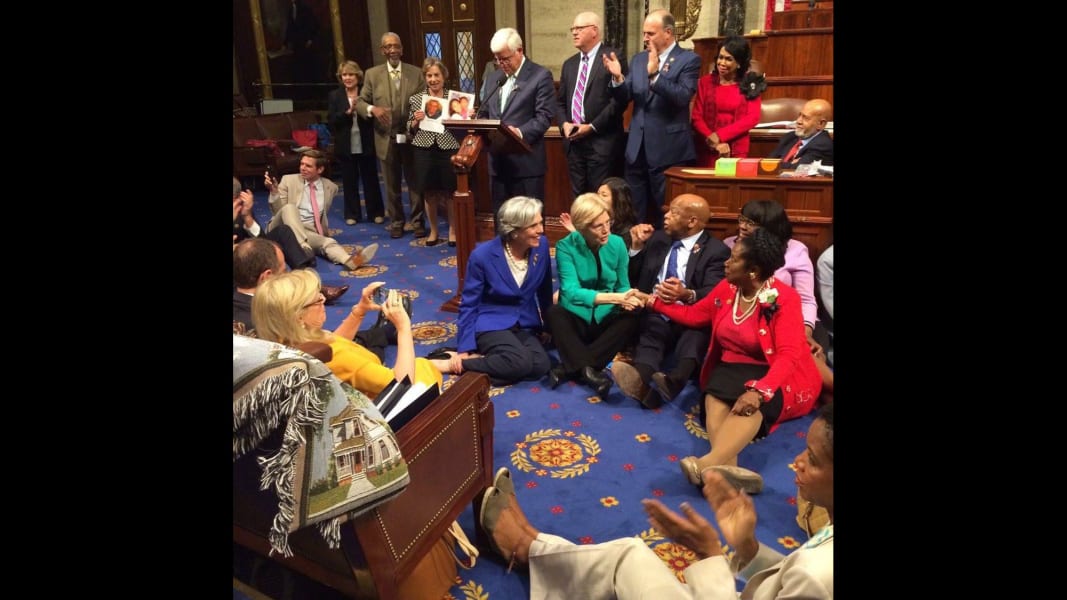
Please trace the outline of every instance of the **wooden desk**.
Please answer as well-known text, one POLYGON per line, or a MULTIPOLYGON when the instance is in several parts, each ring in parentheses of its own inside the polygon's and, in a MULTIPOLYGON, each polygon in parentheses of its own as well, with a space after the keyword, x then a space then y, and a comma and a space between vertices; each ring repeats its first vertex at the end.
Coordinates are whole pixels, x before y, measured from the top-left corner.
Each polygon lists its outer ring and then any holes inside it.
POLYGON ((774 176, 740 177, 717 177, 713 175, 685 173, 685 167, 674 167, 666 171, 666 199, 672 199, 682 193, 698 194, 707 200, 711 208, 711 216, 706 228, 722 239, 737 234, 737 218, 743 205, 753 199, 774 199, 783 205, 793 226, 794 237, 807 245, 813 264, 833 240, 833 179, 828 177, 786 178, 774 176))
MULTIPOLYGON (((315 526, 309 526, 289 534, 293 557, 269 556, 271 547, 267 534, 279 507, 276 494, 258 489, 259 468, 251 452, 234 463, 233 512, 233 541, 352 598, 406 600, 400 592, 405 580, 455 519, 491 484, 493 475, 493 446, 494 406, 488 397, 489 379, 485 374, 468 372, 457 380, 412 421, 395 433, 408 466, 412 483, 402 493, 341 526, 341 548, 330 549, 315 526)), ((278 429, 260 445, 265 449, 280 446, 283 429, 278 429)))

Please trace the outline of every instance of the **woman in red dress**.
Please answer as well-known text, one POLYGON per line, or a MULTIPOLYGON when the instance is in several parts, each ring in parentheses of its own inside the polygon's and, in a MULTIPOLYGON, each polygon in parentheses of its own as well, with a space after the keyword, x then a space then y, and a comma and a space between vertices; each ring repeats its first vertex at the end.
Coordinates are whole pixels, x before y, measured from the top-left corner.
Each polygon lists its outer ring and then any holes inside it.
POLYGON ((711 340, 700 375, 700 388, 705 394, 704 413, 711 450, 702 457, 684 457, 679 464, 688 480, 699 487, 703 485, 701 473, 706 469, 716 470, 737 486, 751 493, 758 493, 763 487, 762 476, 737 464, 738 454, 752 441, 772 433, 782 422, 805 415, 814 408, 821 392, 822 378, 805 338, 799 293, 772 275, 784 264, 784 245, 773 233, 761 228, 734 243, 731 256, 725 263, 725 277, 709 294, 696 304, 664 303, 654 295, 645 295, 646 307, 686 327, 711 327, 711 340))
POLYGON ((698 138, 695 142, 698 165, 711 167, 719 157, 745 158, 748 154, 750 144, 749 131, 759 122, 761 107, 759 94, 765 86, 762 74, 749 73, 751 62, 751 48, 748 41, 740 36, 729 36, 719 47, 714 70, 699 79, 696 95, 692 106, 691 121, 698 138))

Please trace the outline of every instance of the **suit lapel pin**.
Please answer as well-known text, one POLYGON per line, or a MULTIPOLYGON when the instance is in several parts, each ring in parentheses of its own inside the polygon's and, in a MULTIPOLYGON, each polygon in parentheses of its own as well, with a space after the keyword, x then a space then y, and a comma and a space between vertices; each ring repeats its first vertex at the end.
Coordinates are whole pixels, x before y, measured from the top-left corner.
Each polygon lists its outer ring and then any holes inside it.
POLYGON ((701 247, 698 242, 698 244, 695 244, 691 252, 691 254, 696 254, 700 252, 701 247))

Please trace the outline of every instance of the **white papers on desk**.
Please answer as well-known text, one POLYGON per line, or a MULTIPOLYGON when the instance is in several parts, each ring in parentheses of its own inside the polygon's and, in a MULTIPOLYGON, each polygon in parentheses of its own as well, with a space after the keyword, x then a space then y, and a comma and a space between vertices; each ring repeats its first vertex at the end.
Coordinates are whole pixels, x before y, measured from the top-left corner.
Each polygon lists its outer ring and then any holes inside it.
POLYGON ((756 128, 777 128, 792 129, 795 124, 795 120, 790 121, 779 121, 760 123, 754 126, 756 128))

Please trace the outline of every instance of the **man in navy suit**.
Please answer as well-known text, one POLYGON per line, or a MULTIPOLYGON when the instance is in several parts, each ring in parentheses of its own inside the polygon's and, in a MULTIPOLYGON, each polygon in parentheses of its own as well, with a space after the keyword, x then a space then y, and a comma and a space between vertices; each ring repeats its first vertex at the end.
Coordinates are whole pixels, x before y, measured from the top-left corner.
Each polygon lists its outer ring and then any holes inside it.
POLYGON ((675 37, 675 19, 668 10, 660 9, 651 12, 643 23, 643 36, 647 49, 635 55, 631 62, 629 75, 624 75, 619 61, 614 53, 606 55, 602 61, 612 76, 611 89, 622 110, 632 98, 633 111, 625 153, 626 163, 625 179, 630 185, 637 217, 658 227, 662 224, 665 187, 665 170, 672 166, 692 163, 696 157, 690 120, 690 102, 695 93, 701 68, 701 60, 694 52, 678 47, 675 37))
POLYGON ((603 65, 603 55, 614 53, 615 49, 602 44, 601 18, 594 12, 583 12, 576 16, 570 31, 577 53, 565 61, 561 69, 559 104, 562 123, 560 127, 571 181, 572 193, 576 197, 582 193, 595 192, 607 176, 623 174, 615 170, 622 152, 623 111, 608 89, 610 75, 603 65))
POLYGON ((532 148, 530 153, 524 154, 506 154, 491 151, 489 162, 494 215, 505 200, 514 196, 528 196, 544 201, 544 180, 547 161, 543 138, 554 115, 555 90, 551 71, 525 57, 521 36, 512 28, 503 28, 496 32, 490 42, 491 50, 499 68, 491 77, 489 88, 492 96, 479 109, 478 118, 498 119, 532 148))
MULTIPOLYGON (((706 296, 724 277, 724 264, 731 251, 725 244, 705 229, 711 210, 703 197, 693 194, 681 194, 672 201, 664 220, 664 227, 648 236, 639 234, 633 241, 633 249, 639 252, 630 258, 629 277, 638 290, 646 294, 656 293, 662 301, 692 304, 706 296)), ((632 365, 616 360, 612 365, 613 376, 621 391, 649 408, 656 408, 664 402, 673 400, 702 363, 710 340, 709 327, 690 328, 664 319, 662 315, 646 311, 640 316, 632 365), (669 374, 661 371, 663 359, 672 348, 678 362, 669 374)))
POLYGON ((769 157, 774 158, 782 158, 781 169, 795 169, 798 165, 811 163, 818 160, 829 167, 833 162, 833 140, 824 130, 832 115, 830 103, 823 99, 812 99, 805 103, 795 122, 794 131, 786 134, 769 157))

